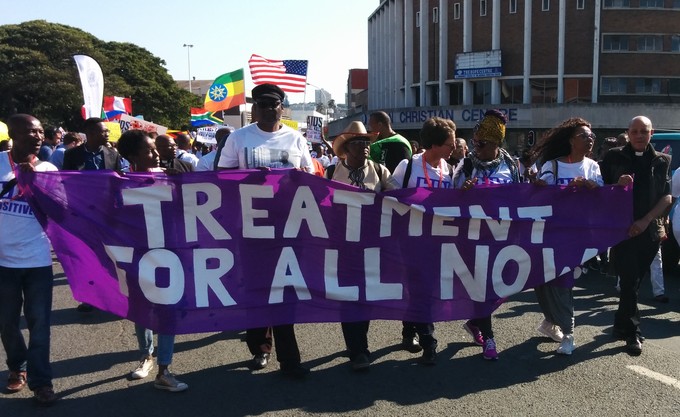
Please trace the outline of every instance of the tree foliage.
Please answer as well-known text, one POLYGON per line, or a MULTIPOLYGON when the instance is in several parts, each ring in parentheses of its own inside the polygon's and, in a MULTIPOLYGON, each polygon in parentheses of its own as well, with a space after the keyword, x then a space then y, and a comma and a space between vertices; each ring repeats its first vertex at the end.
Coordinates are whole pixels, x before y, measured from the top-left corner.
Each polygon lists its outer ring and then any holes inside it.
POLYGON ((83 103, 82 91, 76 65, 72 56, 78 54, 89 55, 100 64, 104 77, 104 95, 132 97, 134 115, 141 114, 147 120, 173 128, 184 128, 188 123, 191 107, 200 106, 200 98, 178 87, 165 68, 165 62, 145 49, 131 43, 104 42, 80 29, 39 20, 15 25, 0 25, 0 119, 15 113, 26 113, 35 115, 45 125, 62 126, 70 130, 79 130, 82 124, 81 108, 83 103))

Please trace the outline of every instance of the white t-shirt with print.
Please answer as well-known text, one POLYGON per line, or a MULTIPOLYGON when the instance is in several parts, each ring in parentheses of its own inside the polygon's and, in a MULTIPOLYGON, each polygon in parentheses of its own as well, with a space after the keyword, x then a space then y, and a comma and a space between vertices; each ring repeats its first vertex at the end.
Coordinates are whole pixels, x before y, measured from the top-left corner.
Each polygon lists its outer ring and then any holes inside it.
MULTIPOLYGON (((422 154, 415 154, 412 158, 412 163, 411 170, 408 181, 407 188, 428 187, 427 176, 433 188, 447 188, 449 189, 453 187, 450 169, 448 163, 441 158, 437 166, 433 167, 425 161, 422 154), (422 168, 425 163, 425 170, 422 168)), ((396 180, 401 188, 403 184, 409 160, 404 158, 396 167, 392 176, 396 180)))
POLYGON ((581 177, 587 180, 592 180, 596 182, 598 186, 603 186, 604 184, 599 165, 596 161, 586 157, 581 162, 568 163, 557 160, 557 181, 553 172, 554 165, 552 161, 548 161, 542 165, 541 172, 538 178, 551 185, 567 185, 577 177, 581 177))
MULTIPOLYGON (((50 266, 52 262, 49 239, 34 215, 33 211, 24 198, 20 196, 18 187, 14 186, 11 190, 0 199, 0 232, 2 236, 0 240, 0 265, 9 268, 32 268, 50 266)), ((9 152, 0 152, 0 188, 4 188, 5 184, 15 178, 9 152)), ((57 171, 56 167, 48 162, 40 162, 35 167, 35 171, 41 172, 52 171, 57 171)))
MULTIPOLYGON (((492 184, 508 184, 513 183, 512 174, 509 167, 503 159, 500 164, 493 170, 489 171, 473 168, 470 178, 477 178, 477 184, 483 184, 487 183, 492 184)), ((464 182, 468 179, 462 169, 464 165, 460 166, 461 171, 456 180, 455 188, 462 188, 464 182)))
POLYGON ((218 167, 225 168, 253 169, 262 167, 279 168, 304 168, 307 172, 314 173, 314 167, 306 140, 301 133, 285 125, 275 132, 266 132, 258 128, 256 124, 252 124, 235 131, 230 135, 220 155, 218 167))

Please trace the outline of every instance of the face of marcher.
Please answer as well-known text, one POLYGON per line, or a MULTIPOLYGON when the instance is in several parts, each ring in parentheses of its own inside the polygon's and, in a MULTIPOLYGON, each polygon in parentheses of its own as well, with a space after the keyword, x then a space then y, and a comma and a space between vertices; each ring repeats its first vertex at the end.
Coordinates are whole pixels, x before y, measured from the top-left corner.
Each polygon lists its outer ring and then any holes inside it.
POLYGON ((449 159, 456 148, 455 132, 451 132, 445 142, 441 145, 433 145, 430 151, 434 151, 439 158, 447 160, 449 159))
POLYGON ((634 151, 639 152, 643 152, 651 140, 651 137, 653 133, 652 125, 650 120, 642 117, 634 118, 629 127, 628 132, 629 141, 634 151))
POLYGON ((591 152, 593 148, 596 137, 592 132, 591 129, 586 126, 581 126, 576 129, 574 135, 570 139, 571 151, 578 155, 585 156, 591 152))
POLYGON ((106 125, 102 122, 94 125, 91 130, 87 132, 87 141, 97 147, 100 146, 105 145, 108 141, 110 131, 106 125))
POLYGON ((145 137, 145 141, 139 151, 131 158, 134 165, 134 169, 139 172, 144 172, 148 171, 152 168, 155 168, 159 166, 159 154, 156 148, 155 141, 148 137, 145 137))
POLYGON ((490 161, 496 159, 498 156, 498 145, 493 141, 478 137, 479 136, 475 133, 473 140, 473 145, 475 153, 478 158, 483 161, 490 161))
POLYGON ((37 155, 44 139, 44 130, 39 120, 33 117, 26 117, 12 127, 8 134, 13 138, 14 154, 22 156, 33 155, 37 155))
POLYGON ((356 163, 362 165, 366 160, 368 158, 369 152, 370 141, 368 137, 357 137, 345 143, 344 148, 346 156, 348 163, 356 163))
POLYGON ((281 101, 271 98, 260 98, 256 103, 255 110, 258 124, 266 130, 271 127, 277 126, 282 116, 283 109, 281 101))
POLYGON ((157 152, 163 160, 171 160, 175 158, 177 149, 177 146, 173 138, 157 138, 156 143, 157 152))

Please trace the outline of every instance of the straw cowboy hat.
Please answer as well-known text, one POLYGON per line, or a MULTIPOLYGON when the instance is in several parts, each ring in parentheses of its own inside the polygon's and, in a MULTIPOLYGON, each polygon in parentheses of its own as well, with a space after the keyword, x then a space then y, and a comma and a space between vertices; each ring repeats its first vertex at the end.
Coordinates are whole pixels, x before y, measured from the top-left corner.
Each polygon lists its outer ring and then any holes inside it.
POLYGON ((333 144, 333 152, 340 158, 344 158, 344 147, 345 143, 352 139, 363 137, 370 141, 374 140, 378 135, 378 133, 368 133, 363 123, 359 121, 352 121, 349 125, 341 134, 334 139, 333 144))

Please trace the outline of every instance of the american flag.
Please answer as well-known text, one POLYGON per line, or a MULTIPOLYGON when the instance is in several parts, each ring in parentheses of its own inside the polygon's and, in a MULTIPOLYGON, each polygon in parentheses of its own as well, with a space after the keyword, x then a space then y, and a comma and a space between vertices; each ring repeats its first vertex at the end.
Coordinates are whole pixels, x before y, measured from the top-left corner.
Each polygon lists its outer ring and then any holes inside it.
POLYGON ((268 83, 276 84, 283 90, 291 93, 304 92, 306 88, 306 80, 308 60, 270 60, 258 55, 253 54, 249 60, 249 65, 253 83, 257 85, 268 83))

